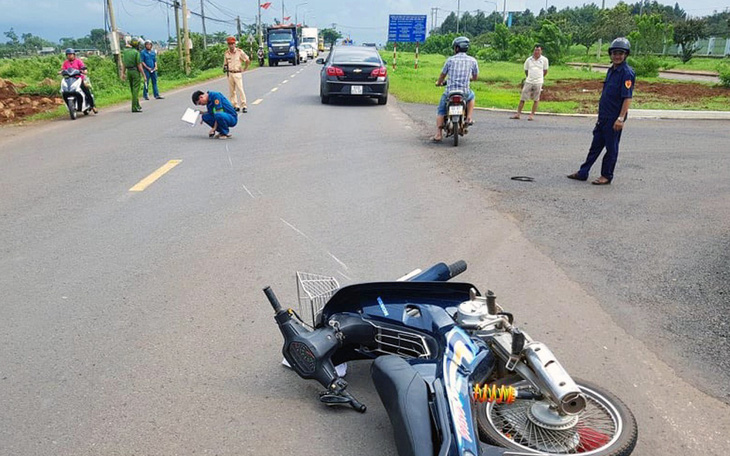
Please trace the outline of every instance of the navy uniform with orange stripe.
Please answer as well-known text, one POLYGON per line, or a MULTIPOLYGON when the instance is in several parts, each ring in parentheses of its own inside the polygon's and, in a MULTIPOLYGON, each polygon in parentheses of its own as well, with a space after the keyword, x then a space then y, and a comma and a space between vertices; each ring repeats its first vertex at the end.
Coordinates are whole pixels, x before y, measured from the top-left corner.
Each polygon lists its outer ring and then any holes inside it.
POLYGON ((229 128, 234 127, 237 123, 237 114, 234 108, 230 102, 222 93, 213 91, 208 91, 207 112, 202 116, 202 120, 211 127, 216 126, 216 131, 222 135, 229 135, 229 128))
MULTIPOLYGON (((606 151, 602 162, 601 175, 606 179, 602 183, 609 183, 613 178, 619 150, 619 144, 624 123, 627 119, 621 116, 621 111, 625 100, 632 98, 635 81, 635 72, 624 60, 618 65, 613 65, 608 70, 599 104, 598 120, 593 131, 593 139, 586 160, 581 166, 579 171, 569 177, 580 180, 587 180, 590 169, 605 147, 606 151), (620 124, 620 128, 615 125, 620 124)), ((629 112, 627 108, 625 115, 629 112)))

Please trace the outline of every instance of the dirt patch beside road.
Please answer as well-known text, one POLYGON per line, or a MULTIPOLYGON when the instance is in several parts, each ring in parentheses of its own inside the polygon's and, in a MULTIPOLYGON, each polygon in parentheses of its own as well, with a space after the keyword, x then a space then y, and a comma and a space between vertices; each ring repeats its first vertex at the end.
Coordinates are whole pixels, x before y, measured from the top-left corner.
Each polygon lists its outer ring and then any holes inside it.
MULTIPOLYGON (((656 102, 674 105, 679 109, 686 104, 695 103, 699 100, 726 97, 730 103, 730 88, 691 83, 670 83, 637 81, 634 95, 636 103, 649 102, 656 102)), ((553 85, 544 86, 540 101, 573 101, 578 102, 579 106, 578 112, 585 113, 596 113, 597 103, 603 87, 603 81, 597 80, 582 80, 568 79, 556 81, 553 85)), ((637 108, 641 106, 632 105, 637 108)))
POLYGON ((25 85, 15 84, 8 80, 0 79, 0 125, 19 121, 37 113, 55 110, 57 106, 63 103, 62 98, 24 94, 19 94, 18 89, 24 88, 25 85))

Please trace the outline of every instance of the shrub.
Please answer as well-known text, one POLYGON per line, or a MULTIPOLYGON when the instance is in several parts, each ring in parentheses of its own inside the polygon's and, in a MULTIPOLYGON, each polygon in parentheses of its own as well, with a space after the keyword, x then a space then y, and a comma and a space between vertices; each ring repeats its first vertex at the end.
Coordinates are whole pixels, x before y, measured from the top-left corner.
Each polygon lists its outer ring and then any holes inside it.
POLYGON ((720 80, 720 84, 724 87, 730 88, 730 66, 726 63, 720 63, 717 67, 717 72, 718 70, 720 80))
POLYGON ((639 57, 630 57, 628 60, 629 65, 634 69, 636 76, 643 77, 657 77, 659 74, 659 69, 661 66, 661 61, 657 58, 653 56, 643 56, 639 57))

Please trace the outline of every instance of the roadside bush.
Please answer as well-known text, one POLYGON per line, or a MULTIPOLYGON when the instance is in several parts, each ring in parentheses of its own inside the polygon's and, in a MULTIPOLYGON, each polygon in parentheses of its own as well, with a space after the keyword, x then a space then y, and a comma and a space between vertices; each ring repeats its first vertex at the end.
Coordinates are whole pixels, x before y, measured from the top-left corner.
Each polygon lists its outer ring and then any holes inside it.
POLYGON ((486 62, 496 61, 500 60, 500 52, 495 49, 491 47, 480 49, 477 53, 477 57, 479 60, 488 61, 486 62))
POLYGON ((717 65, 717 70, 719 74, 720 84, 724 87, 730 88, 730 65, 726 63, 721 63, 717 65))
POLYGON ((643 77, 657 77, 659 74, 659 69, 661 66, 661 61, 657 57, 651 56, 643 56, 639 57, 630 57, 628 60, 629 65, 634 69, 636 76, 643 77))

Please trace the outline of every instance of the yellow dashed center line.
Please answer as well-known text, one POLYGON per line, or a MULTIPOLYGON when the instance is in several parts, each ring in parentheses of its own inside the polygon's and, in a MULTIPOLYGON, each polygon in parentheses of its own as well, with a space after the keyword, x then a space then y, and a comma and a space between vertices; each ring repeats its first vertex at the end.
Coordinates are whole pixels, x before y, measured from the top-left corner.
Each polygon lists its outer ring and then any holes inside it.
POLYGON ((274 92, 278 90, 278 87, 276 87, 272 89, 271 88, 271 92, 274 92))
POLYGON ((284 84, 285 84, 289 82, 288 80, 285 80, 281 83, 284 84))
POLYGON ((170 160, 164 165, 143 179, 133 187, 128 190, 131 192, 140 192, 144 190, 153 183, 177 165, 183 161, 181 160, 170 160))
POLYGON ((258 99, 256 100, 251 104, 256 105, 257 105, 261 103, 264 100, 262 99, 258 99))

